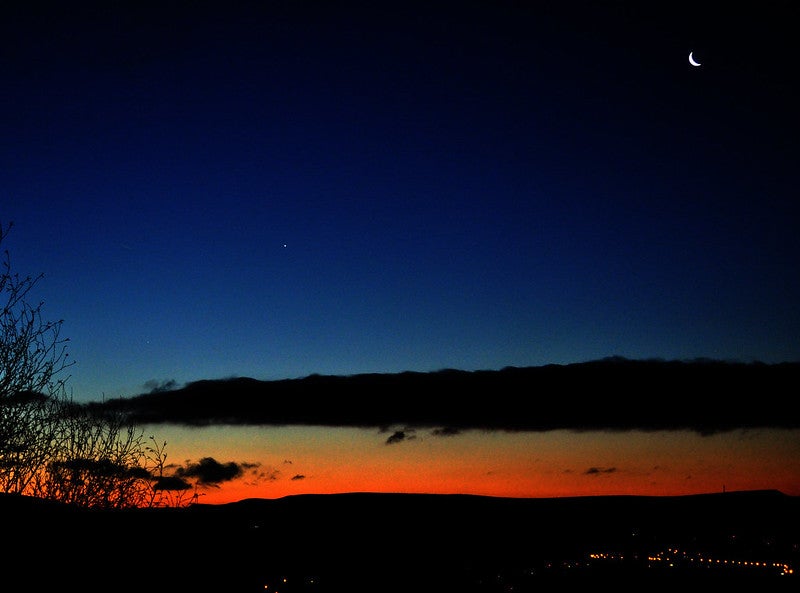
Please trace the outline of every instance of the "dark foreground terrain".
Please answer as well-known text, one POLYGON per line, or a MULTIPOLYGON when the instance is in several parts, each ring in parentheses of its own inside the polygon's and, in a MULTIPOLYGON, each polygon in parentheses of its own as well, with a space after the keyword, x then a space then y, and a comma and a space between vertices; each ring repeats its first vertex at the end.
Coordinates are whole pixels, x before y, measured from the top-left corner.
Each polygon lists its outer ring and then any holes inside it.
POLYGON ((3 526, 2 560, 6 574, 29 590, 129 591, 452 591, 457 592, 557 590, 566 585, 613 584, 616 588, 646 584, 703 584, 752 583, 759 591, 797 587, 800 556, 800 500, 772 490, 671 497, 592 497, 545 499, 511 499, 476 496, 384 494, 300 495, 274 500, 256 499, 225 505, 201 505, 180 509, 145 509, 122 511, 89 511, 8 495, 0 498, 0 516, 3 526))

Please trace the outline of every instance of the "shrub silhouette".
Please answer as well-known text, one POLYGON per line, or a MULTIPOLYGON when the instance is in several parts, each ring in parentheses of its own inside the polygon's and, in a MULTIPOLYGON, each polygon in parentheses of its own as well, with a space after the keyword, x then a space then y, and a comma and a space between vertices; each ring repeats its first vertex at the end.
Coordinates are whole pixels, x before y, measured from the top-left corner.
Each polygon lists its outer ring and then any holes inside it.
MULTIPOLYGON (((61 336, 63 320, 49 321, 43 317, 43 303, 31 304, 32 291, 43 276, 22 276, 13 271, 9 252, 5 249, 0 271, 0 492, 30 496, 94 508, 125 508, 147 506, 175 506, 185 503, 186 483, 174 484, 164 481, 165 445, 154 447, 148 445, 143 433, 124 413, 97 409, 75 403, 67 387, 69 369, 73 364, 66 349, 69 339, 61 336), (180 491, 180 496, 173 495, 173 490, 180 491)), ((8 236, 13 224, 0 225, 0 246, 8 236)))

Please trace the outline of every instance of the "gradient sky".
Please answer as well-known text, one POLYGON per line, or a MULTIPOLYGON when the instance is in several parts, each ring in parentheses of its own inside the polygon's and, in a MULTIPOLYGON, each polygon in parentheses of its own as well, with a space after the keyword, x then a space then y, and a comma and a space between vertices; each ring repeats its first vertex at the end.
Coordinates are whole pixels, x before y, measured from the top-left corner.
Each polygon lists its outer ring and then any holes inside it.
POLYGON ((309 380, 259 383, 239 380, 195 383, 182 390, 155 393, 133 399, 109 401, 106 405, 127 404, 143 418, 158 418, 145 434, 167 436, 168 464, 197 482, 203 502, 216 503, 255 497, 274 498, 291 494, 375 491, 480 494, 490 496, 537 497, 612 495, 679 495, 738 490, 774 489, 800 496, 800 424, 785 405, 788 386, 796 384, 799 366, 683 364, 615 361, 509 370, 503 383, 497 373, 465 373, 447 380, 419 373, 413 389, 409 374, 360 376, 350 379, 317 377, 309 380))
POLYGON ((702 436, 693 431, 579 431, 563 430, 536 432, 470 431, 448 436, 428 430, 406 431, 404 439, 390 440, 392 434, 377 429, 342 427, 186 427, 162 425, 151 427, 153 435, 166 439, 167 460, 191 476, 214 476, 198 488, 199 502, 215 504, 251 498, 273 498, 304 493, 393 492, 525 497, 546 497, 620 495, 674 496, 740 490, 775 489, 789 495, 800 496, 800 431, 780 429, 735 430, 702 436), (202 454, 214 460, 203 472, 202 454))
MULTIPOLYGON (((797 125, 792 3, 592 2, 338 3, 340 2, 252 2, 15 3, 0 8, 0 107, 0 223, 16 225, 4 243, 16 272, 45 275, 35 291, 49 319, 63 319, 73 361, 70 384, 76 399, 84 401, 142 393, 157 385, 236 376, 261 379, 451 368, 470 370, 572 363, 604 357, 800 361, 800 212, 796 187, 797 125), (702 66, 689 65, 690 50, 702 66)), ((599 469, 617 466, 609 457, 546 467, 551 474, 599 469)), ((473 466, 477 476, 505 469, 489 460, 473 466)), ((311 460, 299 473, 319 476, 322 466, 311 460)), ((702 469, 677 471, 685 479, 702 469)))

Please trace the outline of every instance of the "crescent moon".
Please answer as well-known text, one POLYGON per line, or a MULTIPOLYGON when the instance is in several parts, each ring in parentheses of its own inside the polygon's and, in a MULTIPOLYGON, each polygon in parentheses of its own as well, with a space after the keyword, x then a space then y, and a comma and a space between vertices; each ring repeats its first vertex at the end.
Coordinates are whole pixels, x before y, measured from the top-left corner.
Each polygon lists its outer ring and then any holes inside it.
POLYGON ((693 54, 693 52, 690 52, 688 58, 689 62, 692 66, 697 67, 701 65, 702 64, 698 62, 694 59, 693 54))

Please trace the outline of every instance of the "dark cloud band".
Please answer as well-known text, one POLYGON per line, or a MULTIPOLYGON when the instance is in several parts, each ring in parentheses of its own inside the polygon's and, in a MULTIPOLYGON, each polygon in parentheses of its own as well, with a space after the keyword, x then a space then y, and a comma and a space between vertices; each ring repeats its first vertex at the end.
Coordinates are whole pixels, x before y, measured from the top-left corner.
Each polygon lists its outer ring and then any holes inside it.
POLYGON ((198 381, 175 390, 161 391, 92 405, 124 411, 138 424, 229 425, 313 425, 324 426, 432 428, 444 434, 471 429, 518 431, 579 430, 690 430, 705 434, 742 428, 770 427, 799 428, 800 420, 785 409, 787 390, 798 382, 800 363, 763 364, 698 360, 688 361, 632 360, 614 357, 592 362, 534 367, 511 367, 495 371, 443 370, 429 373, 365 374, 346 376, 313 375, 299 379, 262 381, 246 378, 198 381))

